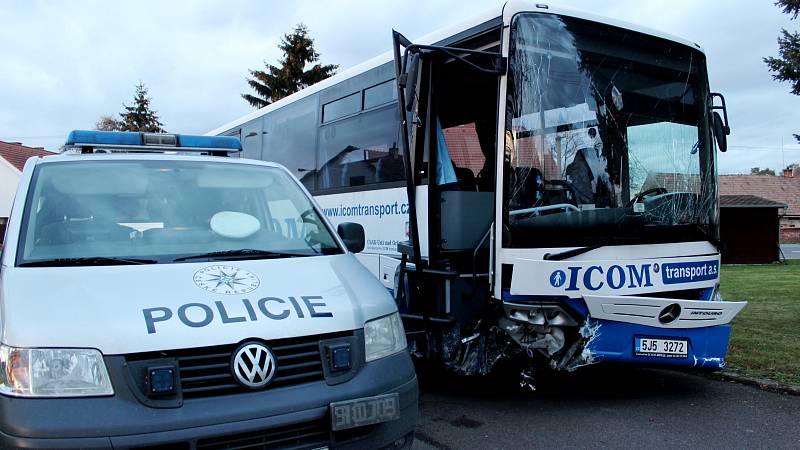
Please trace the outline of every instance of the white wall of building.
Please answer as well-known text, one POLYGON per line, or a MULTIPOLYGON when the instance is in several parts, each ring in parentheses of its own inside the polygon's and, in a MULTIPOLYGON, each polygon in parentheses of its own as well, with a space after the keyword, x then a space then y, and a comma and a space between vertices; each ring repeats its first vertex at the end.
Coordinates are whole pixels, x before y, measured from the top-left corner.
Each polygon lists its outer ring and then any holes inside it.
POLYGON ((3 158, 0 158, 0 218, 7 218, 10 214, 11 207, 16 193, 19 181, 21 175, 19 171, 3 158))

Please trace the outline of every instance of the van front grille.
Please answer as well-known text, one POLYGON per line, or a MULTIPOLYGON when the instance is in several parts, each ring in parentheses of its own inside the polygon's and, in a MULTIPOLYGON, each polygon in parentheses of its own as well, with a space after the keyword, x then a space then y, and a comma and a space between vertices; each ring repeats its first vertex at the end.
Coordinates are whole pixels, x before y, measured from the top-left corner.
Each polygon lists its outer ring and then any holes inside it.
MULTIPOLYGON (((187 349, 171 350, 127 355, 125 359, 129 362, 170 358, 177 362, 181 388, 184 399, 216 396, 252 391, 236 383, 232 373, 231 366, 232 353, 240 346, 237 344, 187 349)), ((268 389, 324 380, 323 360, 320 350, 320 341, 347 336, 352 336, 352 332, 307 336, 264 342, 273 352, 276 358, 276 374, 268 389)))

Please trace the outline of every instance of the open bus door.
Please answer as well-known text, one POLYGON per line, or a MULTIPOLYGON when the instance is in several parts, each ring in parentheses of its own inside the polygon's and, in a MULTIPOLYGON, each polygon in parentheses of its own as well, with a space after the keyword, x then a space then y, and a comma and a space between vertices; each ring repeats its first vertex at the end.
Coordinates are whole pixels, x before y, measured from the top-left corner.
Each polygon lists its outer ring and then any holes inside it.
POLYGON ((470 372, 459 361, 465 353, 461 347, 470 343, 464 339, 474 334, 489 306, 491 244, 494 212, 497 111, 500 75, 504 73, 505 61, 498 52, 455 47, 416 45, 394 31, 395 64, 401 123, 401 149, 405 160, 409 216, 409 241, 397 245, 402 257, 395 294, 416 352, 431 358, 439 358, 465 372, 470 372))

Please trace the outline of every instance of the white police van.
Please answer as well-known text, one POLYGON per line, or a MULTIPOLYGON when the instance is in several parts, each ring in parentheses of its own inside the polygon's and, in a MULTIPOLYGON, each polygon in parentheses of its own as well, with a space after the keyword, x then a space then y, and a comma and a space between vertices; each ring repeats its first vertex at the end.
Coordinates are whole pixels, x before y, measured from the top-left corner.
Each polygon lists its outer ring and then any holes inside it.
POLYGON ((0 441, 5 448, 410 448, 417 414, 417 381, 394 300, 352 255, 364 247, 363 228, 354 224, 339 224, 337 236, 301 184, 283 167, 266 162, 216 157, 241 150, 237 138, 114 132, 72 131, 61 155, 30 159, 25 166, 8 225, 0 276, 0 441))

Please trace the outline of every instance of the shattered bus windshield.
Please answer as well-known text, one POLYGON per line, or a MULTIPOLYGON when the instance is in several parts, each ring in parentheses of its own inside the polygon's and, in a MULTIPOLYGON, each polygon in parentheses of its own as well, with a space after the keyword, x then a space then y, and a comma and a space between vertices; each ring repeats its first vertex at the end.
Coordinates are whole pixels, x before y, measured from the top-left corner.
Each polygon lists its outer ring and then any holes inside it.
POLYGON ((708 85, 703 54, 687 46, 631 31, 570 18, 534 13, 517 15, 512 24, 505 147, 505 246, 515 248, 714 240, 716 236, 716 171, 707 114, 708 85))

